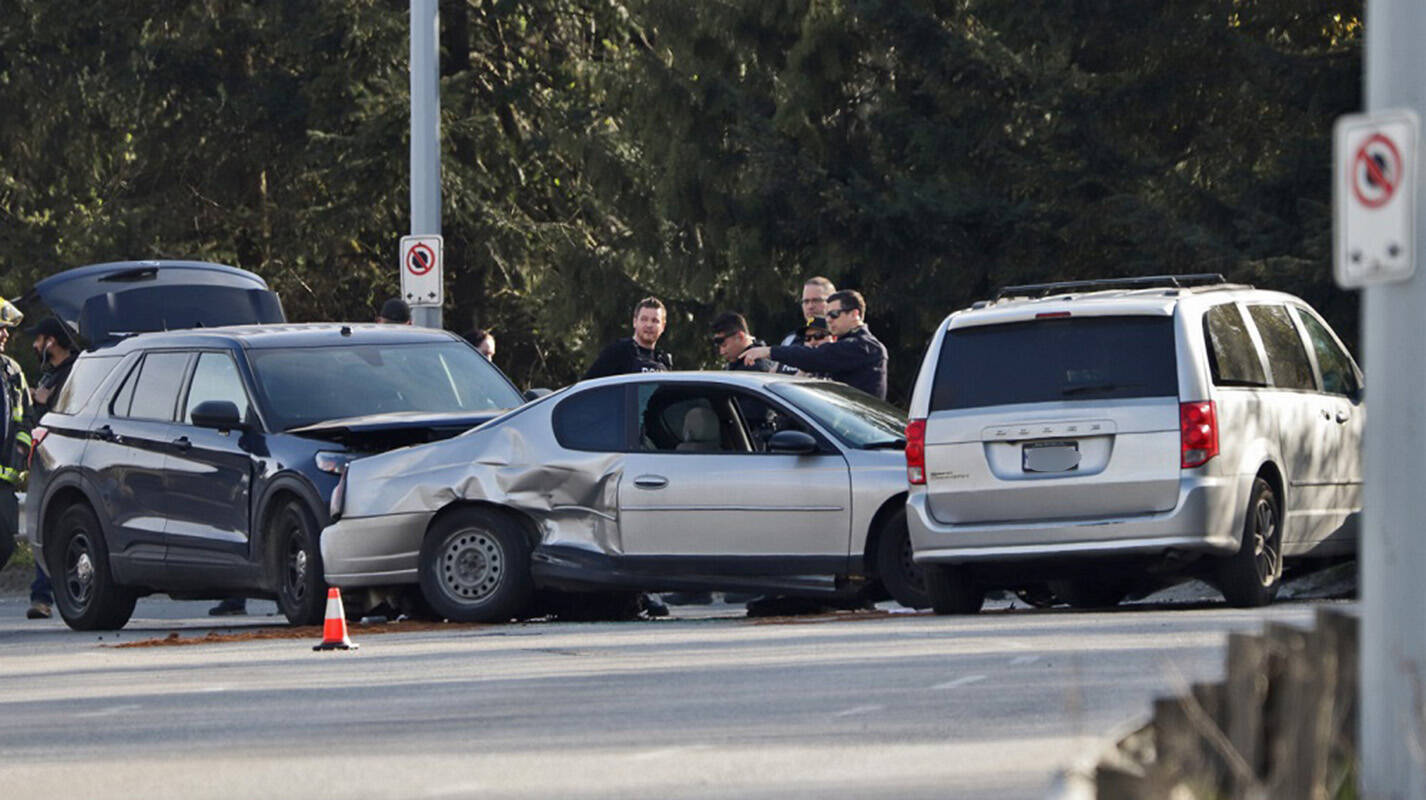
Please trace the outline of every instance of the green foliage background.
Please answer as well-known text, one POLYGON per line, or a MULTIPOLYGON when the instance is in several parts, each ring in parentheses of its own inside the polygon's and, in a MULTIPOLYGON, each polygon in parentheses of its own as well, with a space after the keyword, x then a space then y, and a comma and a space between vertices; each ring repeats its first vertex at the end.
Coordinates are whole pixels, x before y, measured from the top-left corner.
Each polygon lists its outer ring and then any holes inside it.
MULTIPOLYGON (((715 366, 705 327, 721 309, 741 310, 769 340, 793 327, 801 279, 818 273, 868 296, 872 329, 890 346, 892 399, 905 400, 927 337, 941 317, 1009 282, 1204 271, 1300 294, 1320 308, 1349 343, 1357 338, 1356 299, 1331 285, 1330 128, 1335 116, 1360 108, 1361 0, 723 0, 716 2, 580 0, 448 0, 441 2, 443 190, 449 328, 490 327, 498 333, 500 365, 521 384, 555 386, 574 380, 606 340, 627 334, 633 302, 652 293, 672 309, 666 342, 680 367, 715 366)), ((92 262, 145 258, 200 258, 238 265, 266 277, 294 320, 365 319, 397 288, 396 245, 408 226, 408 3, 394 0, 207 1, 6 0, 0 59, 0 296, 16 296, 44 275, 92 262)))

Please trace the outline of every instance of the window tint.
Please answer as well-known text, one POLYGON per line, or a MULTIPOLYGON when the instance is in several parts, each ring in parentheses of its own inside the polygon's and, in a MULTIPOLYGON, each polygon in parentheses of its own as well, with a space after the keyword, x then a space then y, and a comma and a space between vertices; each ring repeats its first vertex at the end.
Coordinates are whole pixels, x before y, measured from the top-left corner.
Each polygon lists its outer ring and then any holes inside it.
POLYGON ((672 383, 647 383, 639 385, 635 419, 639 426, 639 449, 652 452, 708 453, 727 452, 744 453, 753 452, 753 446, 739 418, 739 411, 735 405, 733 392, 717 387, 672 383))
POLYGON ((189 358, 189 353, 171 352, 167 353, 151 353, 146 356, 140 369, 128 416, 145 419, 172 420, 189 358))
POLYGON ((1165 315, 1059 318, 952 329, 945 337, 937 367, 931 401, 931 411, 1011 404, 1115 398, 1178 396, 1173 320, 1165 315))
POLYGON ((239 413, 239 419, 248 420, 250 411, 249 401, 236 365, 231 357, 225 353, 205 352, 199 355, 189 390, 183 421, 191 425, 193 409, 205 401, 230 401, 236 405, 239 413))
POLYGON ((90 356, 77 359, 52 408, 57 413, 71 414, 77 412, 89 399, 98 387, 120 361, 120 357, 94 357, 90 356))
POLYGON ((1228 304, 1213 307, 1205 314, 1204 325, 1213 382, 1221 386, 1266 386, 1267 382, 1260 359, 1245 322, 1236 305, 1228 304))
POLYGON ((1299 310, 1298 316, 1302 321, 1313 347, 1321 374, 1323 391, 1334 394, 1351 395, 1359 388, 1354 368, 1350 359, 1344 351, 1339 347, 1331 333, 1311 314, 1299 310))
POLYGON ((1280 388, 1314 390, 1316 386, 1311 365, 1298 333, 1285 308, 1279 305, 1254 305, 1247 308, 1259 331, 1273 376, 1273 385, 1280 388))
POLYGON ((562 447, 569 449, 605 452, 617 452, 627 450, 624 421, 624 386, 607 386, 577 393, 560 402, 553 412, 553 425, 556 438, 562 447))

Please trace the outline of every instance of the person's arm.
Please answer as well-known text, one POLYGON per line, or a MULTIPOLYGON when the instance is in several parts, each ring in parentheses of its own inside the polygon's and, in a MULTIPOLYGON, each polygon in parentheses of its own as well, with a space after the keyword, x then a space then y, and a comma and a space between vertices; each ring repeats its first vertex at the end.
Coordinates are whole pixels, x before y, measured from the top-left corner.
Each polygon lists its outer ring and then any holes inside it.
POLYGON ((770 355, 773 360, 811 372, 823 373, 847 371, 874 364, 878 357, 869 344, 857 339, 834 341, 816 348, 797 346, 772 346, 770 355))
POLYGON ((585 380, 619 374, 623 372, 618 362, 618 358, 616 354, 618 350, 618 343, 605 347, 581 379, 585 380))

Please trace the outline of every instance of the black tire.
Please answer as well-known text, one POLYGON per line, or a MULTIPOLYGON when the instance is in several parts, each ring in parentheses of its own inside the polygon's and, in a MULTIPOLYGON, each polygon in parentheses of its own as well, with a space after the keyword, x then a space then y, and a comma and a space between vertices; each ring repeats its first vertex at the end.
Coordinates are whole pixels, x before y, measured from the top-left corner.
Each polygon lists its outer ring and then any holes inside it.
POLYGON ((1093 609, 1110 608, 1118 605, 1128 594, 1128 589, 1118 582, 1111 580, 1074 579, 1049 581, 1049 589, 1058 600, 1076 609, 1093 609))
POLYGON ((1280 588, 1282 575, 1282 521, 1281 504, 1272 487, 1263 478, 1256 478, 1253 484, 1246 513, 1241 547, 1237 553, 1224 559, 1219 565, 1217 577, 1218 588, 1229 604, 1238 607, 1260 607, 1271 603, 1280 588))
POLYGON ((322 624, 325 616, 326 597, 324 573, 316 524, 310 512, 300 501, 287 500, 270 515, 267 532, 268 540, 274 545, 278 608, 292 625, 299 626, 322 624))
POLYGON ((530 607, 534 591, 530 568, 530 543, 516 522, 503 514, 485 509, 461 509, 440 519, 428 531, 421 547, 419 566, 419 583, 425 597, 437 614, 453 621, 468 622, 502 622, 524 615, 530 607))
POLYGON ((923 571, 928 598, 932 609, 939 615, 961 615, 978 613, 983 605, 985 597, 984 590, 976 584, 966 568, 959 566, 937 565, 923 565, 923 571))
POLYGON ((880 580, 893 599, 902 606, 923 610, 931 605, 927 592, 923 568, 912 561, 912 550, 907 527, 905 508, 901 508, 886 521, 881 530, 877 547, 876 562, 880 580))
POLYGON ((83 503, 68 506, 58 517, 55 531, 45 548, 56 604, 64 621, 72 630, 116 630, 122 628, 132 616, 138 593, 116 583, 110 566, 107 545, 97 517, 92 509, 83 503))

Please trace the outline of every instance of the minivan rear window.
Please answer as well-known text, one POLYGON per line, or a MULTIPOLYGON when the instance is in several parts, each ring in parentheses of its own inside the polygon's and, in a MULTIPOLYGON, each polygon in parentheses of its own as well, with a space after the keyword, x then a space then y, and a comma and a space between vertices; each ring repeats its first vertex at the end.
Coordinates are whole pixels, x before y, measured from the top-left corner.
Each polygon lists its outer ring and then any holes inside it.
POLYGON ((1120 398, 1178 396, 1173 318, 1138 315, 1058 318, 951 329, 943 341, 931 398, 931 411, 1058 401, 1087 401, 1120 398))

